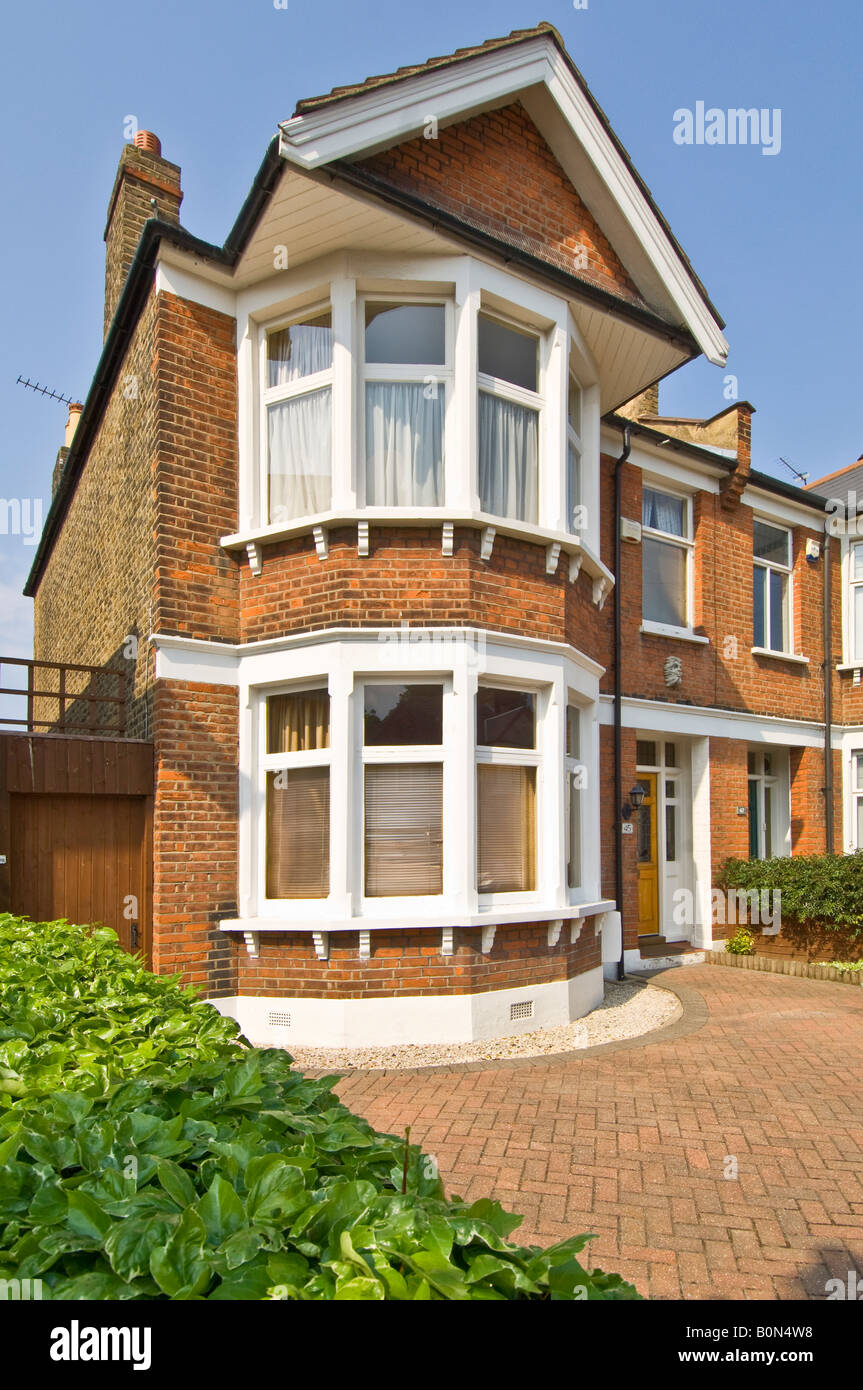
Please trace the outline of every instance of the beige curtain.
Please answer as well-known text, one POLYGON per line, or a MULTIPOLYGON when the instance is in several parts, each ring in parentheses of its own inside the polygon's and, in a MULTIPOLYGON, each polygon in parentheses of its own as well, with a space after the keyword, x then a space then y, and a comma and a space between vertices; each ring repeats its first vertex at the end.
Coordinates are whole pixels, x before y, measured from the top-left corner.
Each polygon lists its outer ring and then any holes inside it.
POLYGON ((528 891, 535 887, 535 805, 536 768, 478 764, 478 890, 482 893, 528 891))
POLYGON ((329 695, 324 689, 293 694, 273 696, 267 700, 267 750, 269 754, 305 752, 329 747, 329 695))

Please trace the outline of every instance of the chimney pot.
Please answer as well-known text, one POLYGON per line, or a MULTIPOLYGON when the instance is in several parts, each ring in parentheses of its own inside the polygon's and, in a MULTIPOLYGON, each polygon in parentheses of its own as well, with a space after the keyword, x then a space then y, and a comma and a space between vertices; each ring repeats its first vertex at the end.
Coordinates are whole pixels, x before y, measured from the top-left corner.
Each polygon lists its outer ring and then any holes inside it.
POLYGON ((68 416, 65 429, 65 437, 64 444, 67 449, 71 446, 83 408, 82 403, 73 402, 69 404, 68 416))
POLYGON ((133 138, 133 145, 137 148, 144 150, 157 156, 161 156, 161 141, 153 132, 145 130, 138 130, 133 138))

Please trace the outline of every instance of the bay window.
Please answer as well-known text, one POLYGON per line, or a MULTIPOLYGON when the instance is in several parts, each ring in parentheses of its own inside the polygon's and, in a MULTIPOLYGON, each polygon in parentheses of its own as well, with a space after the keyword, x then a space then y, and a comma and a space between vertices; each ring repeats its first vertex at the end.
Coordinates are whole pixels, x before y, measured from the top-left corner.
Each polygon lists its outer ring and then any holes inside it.
POLYGON ((791 531, 755 519, 753 534, 753 645, 757 648, 780 652, 790 652, 791 541, 791 531))
POLYGON ((364 301, 365 502, 370 506, 442 506, 444 499, 444 425, 448 382, 446 306, 442 304, 364 301))
POLYGON ((268 519, 273 524, 325 511, 331 502, 332 452, 332 320, 330 311, 310 315, 265 334, 262 401, 264 413, 263 431, 266 442, 268 519))
POLYGON ((535 695, 528 691, 480 687, 476 702, 477 783, 477 890, 482 894, 532 891, 536 886, 536 806, 538 763, 535 695))
POLYGON ((324 688, 269 696, 266 701, 264 770, 266 783, 266 831, 265 896, 269 899, 304 898, 325 898, 329 892, 330 788, 329 746, 329 694, 324 688))
POLYGON ((539 423, 541 404, 539 389, 539 340, 537 335, 481 312, 478 319, 478 483, 481 509, 487 513, 533 523, 538 521, 538 486, 539 423))
POLYGON ((646 622, 676 629, 688 629, 690 625, 689 580, 692 547, 690 502, 687 498, 645 486, 642 495, 642 615, 646 622))
POLYGON ((854 544, 850 550, 850 614, 851 662, 863 663, 863 544, 854 544))
POLYGON ((363 758, 364 792, 364 884, 366 897, 440 895, 443 889, 443 690, 441 685, 391 683, 367 684, 364 689, 363 758))

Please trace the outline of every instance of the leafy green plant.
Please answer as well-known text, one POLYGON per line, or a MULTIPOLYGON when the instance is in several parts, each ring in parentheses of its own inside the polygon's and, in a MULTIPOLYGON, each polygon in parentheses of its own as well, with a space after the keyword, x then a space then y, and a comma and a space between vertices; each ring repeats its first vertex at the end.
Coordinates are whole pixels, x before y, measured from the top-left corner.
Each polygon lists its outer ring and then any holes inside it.
POLYGON ((863 961, 848 962, 848 961, 835 961, 825 962, 817 962, 816 964, 822 965, 845 972, 855 972, 863 970, 863 961))
POLYGON ((732 937, 726 938, 725 947, 726 953, 745 955, 755 954, 755 940, 753 934, 744 927, 739 927, 732 937))
POLYGON ((153 975, 120 948, 113 932, 55 923, 37 924, 0 914, 0 1278, 42 1279, 44 1297, 73 1300, 614 1300, 640 1297, 619 1275, 586 1268, 578 1258, 593 1236, 580 1234, 547 1249, 513 1244, 509 1238, 521 1220, 490 1200, 447 1199, 433 1163, 405 1138, 378 1133, 331 1095, 336 1077, 310 1079, 294 1071, 288 1053, 249 1047, 235 1024, 171 980, 153 975))
POLYGON ((781 893, 781 913, 784 932, 786 922, 817 924, 826 931, 843 933, 852 940, 863 939, 863 849, 853 854, 799 855, 762 860, 728 859, 723 867, 719 881, 721 887, 748 890, 769 890, 781 893))

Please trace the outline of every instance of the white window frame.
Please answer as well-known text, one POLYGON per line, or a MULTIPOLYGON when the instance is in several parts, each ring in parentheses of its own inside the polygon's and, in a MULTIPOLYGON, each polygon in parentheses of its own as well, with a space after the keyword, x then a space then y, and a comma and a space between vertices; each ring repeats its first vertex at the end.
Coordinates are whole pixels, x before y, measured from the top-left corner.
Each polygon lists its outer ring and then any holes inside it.
POLYGON ((855 578, 855 550, 859 550, 863 557, 863 540, 849 539, 847 550, 847 582, 846 591, 848 595, 847 638, 847 665, 863 667, 863 645, 859 651, 856 644, 856 607, 857 595, 863 592, 863 575, 859 578, 855 578))
MULTIPOLYGON (((793 616, 794 612, 793 585, 794 536, 792 528, 771 518, 755 513, 753 520, 787 535, 789 564, 785 565, 760 559, 755 555, 753 542, 753 571, 759 567, 766 571, 765 584, 765 596, 764 631, 765 643, 769 643, 771 620, 770 573, 774 571, 786 577, 784 604, 785 645, 781 648, 754 645, 752 649, 757 654, 794 655, 793 616)), ((753 592, 753 644, 755 640, 755 605, 753 592)))
MULTIPOLYGON (((268 387, 268 339, 270 334, 283 330, 303 321, 329 313, 333 338, 333 361, 335 357, 335 327, 332 297, 316 301, 259 325, 259 360, 258 381, 259 385, 258 444, 259 514, 263 526, 279 524, 270 520, 269 483, 269 443, 268 410, 270 406, 324 389, 330 389, 331 429, 330 485, 331 506, 335 491, 334 462, 336 456, 334 426, 336 405, 333 362, 326 371, 311 374, 280 386, 268 387)), ((284 518, 285 524, 301 521, 304 517, 284 518)))
MULTIPOLYGON (((483 392, 533 411, 537 417, 537 449, 536 520, 532 522, 520 517, 500 517, 501 520, 539 527, 544 526, 545 458, 545 439, 547 428, 546 395, 546 359, 548 347, 548 333, 528 322, 521 320, 510 312, 480 302, 477 312, 476 330, 478 339, 480 316, 492 319, 517 332, 537 339, 537 392, 480 371, 478 357, 475 388, 478 394, 483 392)), ((479 505, 483 509, 479 478, 479 426, 477 420, 477 436, 472 465, 479 505)), ((562 405, 565 417, 567 404, 565 399, 562 405)))
POLYGON ((850 845, 855 850, 863 850, 863 836, 858 834, 858 826, 861 806, 863 806, 863 747, 851 750, 849 779, 851 824, 850 829, 850 845))
POLYGON ((359 830, 355 862, 358 867, 358 877, 352 888, 364 915, 384 915, 438 906, 448 898, 448 859, 447 812, 450 793, 448 771, 452 764, 453 753, 448 736, 448 696, 452 695, 452 674, 438 673, 426 676, 412 672, 397 674, 370 674, 355 680, 353 700, 358 757, 352 789, 353 819, 359 830), (365 768, 371 765, 401 765, 410 763, 421 764, 440 763, 442 770, 442 889, 440 894, 399 896, 365 896, 365 768), (422 745, 365 745, 365 686, 439 685, 442 690, 442 738, 440 744, 422 745))
POLYGON ((584 510, 585 505, 584 496, 584 445, 583 441, 585 405, 585 391, 574 371, 569 370, 567 385, 567 396, 565 405, 567 445, 564 463, 565 475, 565 529, 572 535, 583 535, 587 527, 574 527, 572 518, 574 509, 584 510), (579 408, 579 428, 577 432, 571 421, 569 409, 569 391, 574 386, 578 394, 579 408), (574 449, 577 456, 577 477, 576 496, 573 503, 571 491, 570 448, 574 449))
POLYGON ((571 710, 575 715, 578 747, 576 754, 570 754, 566 746, 567 722, 565 717, 564 727, 565 807, 564 811, 566 852, 564 858, 564 872, 569 904, 573 904, 581 893, 585 874, 585 803, 588 799, 582 799, 582 793, 590 788, 590 769, 584 755, 584 745, 586 732, 583 706, 569 693, 567 701, 566 714, 571 710), (572 794, 576 791, 579 797, 579 815, 577 856, 578 860, 578 882, 569 884, 572 794))
POLYGON ((760 861, 766 859, 766 831, 767 825, 765 788, 770 787, 772 792, 770 828, 771 850, 770 858, 785 857, 790 854, 790 780, 787 750, 770 745, 761 744, 747 748, 747 835, 751 832, 749 791, 751 783, 756 783, 757 793, 757 830, 758 852, 755 856, 748 856, 760 861), (748 764, 750 755, 756 758, 756 772, 750 772, 748 764), (772 772, 764 772, 764 760, 766 756, 771 758, 772 772))
POLYGON ((446 510, 447 502, 447 457, 455 442, 451 439, 455 388, 454 351, 455 340, 454 305, 451 295, 394 290, 390 292, 357 292, 357 319, 354 340, 356 347, 357 411, 358 422, 356 448, 357 466, 357 495, 360 508, 366 508, 367 472, 366 445, 366 384, 373 382, 387 382, 425 384, 431 377, 444 387, 443 454, 441 471, 443 497, 438 506, 401 506, 389 507, 375 503, 371 509, 375 512, 399 514, 408 509, 412 514, 435 516, 446 510), (365 357, 365 322, 366 304, 439 305, 444 308, 445 348, 445 364, 397 364, 367 363, 365 357))
MULTIPOLYGON (((534 749, 521 749, 475 743, 475 758, 477 770, 480 765, 535 767, 534 879, 536 887, 531 890, 483 893, 476 887, 480 908, 534 903, 541 900, 544 875, 541 849, 546 828, 543 780, 544 763, 542 746, 551 696, 549 688, 531 681, 502 680, 490 675, 484 675, 477 688, 510 689, 534 695, 534 749)), ((477 786, 477 816, 475 820, 474 833, 477 856, 479 847, 478 790, 477 786)), ((476 713, 474 709, 474 728, 476 725, 476 713)))
POLYGON ((315 914, 325 910, 333 896, 333 821, 331 736, 334 708, 331 696, 329 705, 330 745, 324 749, 272 754, 267 752, 267 701, 271 697, 325 690, 329 693, 326 676, 267 688, 261 692, 257 735, 258 739, 258 773, 255 798, 259 833, 260 851, 257 857, 257 893, 263 912, 268 915, 284 914, 286 907, 292 913, 315 914), (329 892, 326 896, 310 898, 268 898, 266 894, 267 828, 266 802, 267 796, 267 777, 270 772, 303 768, 326 766, 330 771, 330 804, 329 817, 330 859, 329 892))
POLYGON ((645 633, 675 637, 692 637, 694 632, 694 548, 693 499, 690 493, 668 486, 664 480, 645 475, 642 480, 643 491, 657 492, 683 502, 683 537, 642 524, 642 543, 645 538, 676 547, 684 552, 684 582, 685 622, 682 626, 660 623, 645 616, 642 594, 642 608, 641 631, 645 633))

